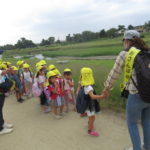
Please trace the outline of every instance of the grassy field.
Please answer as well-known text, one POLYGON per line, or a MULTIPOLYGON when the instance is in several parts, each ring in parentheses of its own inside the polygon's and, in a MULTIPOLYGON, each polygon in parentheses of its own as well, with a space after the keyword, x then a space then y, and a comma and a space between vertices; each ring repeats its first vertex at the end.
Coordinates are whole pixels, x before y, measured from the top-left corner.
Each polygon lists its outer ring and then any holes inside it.
MULTIPOLYGON (((20 55, 21 56, 38 54, 42 54, 47 57, 52 57, 65 56, 84 57, 94 56, 111 55, 116 55, 123 49, 122 46, 122 37, 116 37, 118 38, 107 39, 109 38, 95 40, 95 41, 81 43, 73 44, 56 45, 46 46, 40 46, 35 48, 11 50, 5 52, 4 55, 5 58, 12 58, 12 56, 16 56, 20 55)), ((150 46, 150 33, 145 33, 144 35, 144 39, 149 46, 150 46)))

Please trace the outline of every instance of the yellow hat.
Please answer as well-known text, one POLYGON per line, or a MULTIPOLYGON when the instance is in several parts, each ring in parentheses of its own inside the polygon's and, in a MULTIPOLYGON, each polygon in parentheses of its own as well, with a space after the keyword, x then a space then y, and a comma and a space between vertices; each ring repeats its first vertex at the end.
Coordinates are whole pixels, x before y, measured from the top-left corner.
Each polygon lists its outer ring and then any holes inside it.
POLYGON ((29 64, 25 64, 24 63, 23 68, 30 68, 29 64))
POLYGON ((36 71, 39 72, 43 67, 42 66, 38 66, 37 68, 36 66, 36 71))
POLYGON ((7 62, 7 65, 11 65, 12 63, 11 62, 7 62))
POLYGON ((49 65, 48 70, 52 70, 56 69, 55 65, 51 64, 53 65, 49 65))
POLYGON ((46 65, 47 64, 45 60, 41 60, 39 63, 42 65, 46 65))
POLYGON ((38 62, 37 64, 36 62, 36 67, 41 66, 42 66, 40 62, 38 62))
POLYGON ((65 71, 63 72, 71 72, 71 69, 67 68, 63 70, 65 71))
POLYGON ((6 64, 2 63, 1 65, 0 63, 0 69, 7 69, 7 68, 6 64))
POLYGON ((22 65, 24 62, 23 60, 18 60, 20 61, 17 61, 16 65, 17 63, 17 67, 18 66, 22 65))
POLYGON ((57 75, 61 75, 60 71, 57 69, 53 70, 53 72, 57 75))
POLYGON ((49 78, 57 75, 56 74, 54 71, 49 71, 46 76, 48 77, 46 78, 49 78))
POLYGON ((15 66, 10 67, 15 71, 18 71, 18 68, 15 66))
POLYGON ((83 86, 94 85, 95 81, 94 80, 93 73, 91 68, 87 68, 85 67, 81 69, 81 85, 83 86))

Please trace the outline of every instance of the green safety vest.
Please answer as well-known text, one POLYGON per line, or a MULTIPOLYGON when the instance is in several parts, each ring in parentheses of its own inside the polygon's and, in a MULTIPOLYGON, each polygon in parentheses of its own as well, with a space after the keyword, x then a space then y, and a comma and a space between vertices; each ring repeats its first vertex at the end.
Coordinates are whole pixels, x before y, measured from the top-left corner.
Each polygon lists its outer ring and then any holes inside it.
POLYGON ((123 83, 121 85, 121 91, 122 91, 126 88, 127 84, 131 78, 132 75, 134 62, 135 58, 140 51, 140 50, 134 47, 131 47, 129 50, 125 60, 124 73, 123 83))

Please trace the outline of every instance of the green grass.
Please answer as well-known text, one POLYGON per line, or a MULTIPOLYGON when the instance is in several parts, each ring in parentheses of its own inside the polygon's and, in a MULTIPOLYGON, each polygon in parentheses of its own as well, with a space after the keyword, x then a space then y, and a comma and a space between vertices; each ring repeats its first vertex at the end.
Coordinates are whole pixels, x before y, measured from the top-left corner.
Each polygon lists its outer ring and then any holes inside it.
MULTIPOLYGON (((40 46, 33 48, 10 50, 9 50, 4 53, 4 58, 12 58, 12 56, 19 56, 17 55, 23 56, 33 54, 31 55, 38 54, 43 54, 44 56, 51 57, 65 56, 84 57, 94 56, 111 55, 117 55, 123 48, 122 41, 122 37, 119 37, 110 39, 106 38, 100 39, 93 41, 81 43, 71 44, 58 45, 44 46, 40 46)), ((144 39, 149 46, 150 46, 150 33, 144 33, 144 39)))

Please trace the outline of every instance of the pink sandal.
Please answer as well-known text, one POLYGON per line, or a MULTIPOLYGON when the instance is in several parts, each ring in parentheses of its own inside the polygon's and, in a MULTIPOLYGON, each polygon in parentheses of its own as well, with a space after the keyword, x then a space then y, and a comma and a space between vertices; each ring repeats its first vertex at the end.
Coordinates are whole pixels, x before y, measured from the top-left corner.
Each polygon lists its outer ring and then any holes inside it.
POLYGON ((99 133, 95 131, 88 131, 88 134, 92 136, 98 137, 99 135, 99 133))

